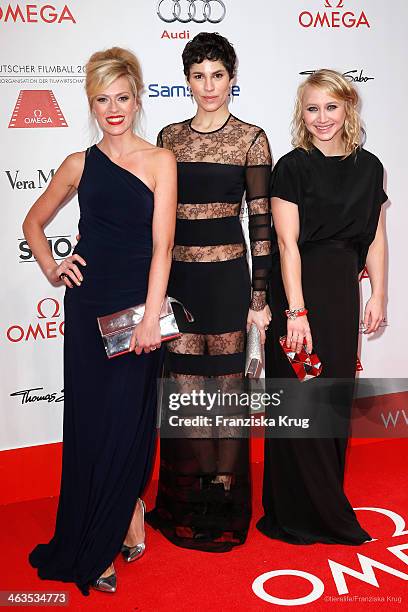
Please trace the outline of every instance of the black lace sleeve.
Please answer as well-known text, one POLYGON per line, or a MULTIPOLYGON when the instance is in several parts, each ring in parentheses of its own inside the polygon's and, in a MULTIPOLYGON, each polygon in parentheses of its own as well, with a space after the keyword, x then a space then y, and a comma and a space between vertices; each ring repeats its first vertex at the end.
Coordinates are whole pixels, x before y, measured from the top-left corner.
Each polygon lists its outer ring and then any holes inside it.
POLYGON ((167 149, 172 150, 172 145, 171 136, 169 126, 167 126, 160 131, 157 137, 157 141, 156 146, 167 149))
POLYGON ((269 194, 269 186, 271 170, 271 155, 268 140, 264 131, 260 130, 252 143, 247 155, 246 164, 246 199, 249 216, 249 233, 252 261, 252 292, 251 309, 260 310, 265 307, 267 282, 271 266, 271 210, 269 194))

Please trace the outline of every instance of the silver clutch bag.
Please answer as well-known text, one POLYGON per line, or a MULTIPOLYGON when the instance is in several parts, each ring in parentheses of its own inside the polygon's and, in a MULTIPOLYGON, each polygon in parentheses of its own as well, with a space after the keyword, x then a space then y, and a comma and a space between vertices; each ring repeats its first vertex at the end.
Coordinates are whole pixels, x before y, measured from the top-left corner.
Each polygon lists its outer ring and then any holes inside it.
MULTIPOLYGON (((145 303, 101 317, 97 318, 99 328, 108 358, 115 357, 128 352, 132 335, 135 328, 142 319, 145 311, 145 303)), ((174 339, 182 335, 179 329, 173 312, 172 303, 177 303, 182 307, 188 322, 193 322, 194 318, 181 302, 167 295, 163 302, 159 318, 161 337, 162 342, 174 339)))
POLYGON ((259 378, 262 368, 262 348, 259 330, 255 324, 252 324, 247 334, 246 358, 245 367, 245 375, 251 378, 259 378))

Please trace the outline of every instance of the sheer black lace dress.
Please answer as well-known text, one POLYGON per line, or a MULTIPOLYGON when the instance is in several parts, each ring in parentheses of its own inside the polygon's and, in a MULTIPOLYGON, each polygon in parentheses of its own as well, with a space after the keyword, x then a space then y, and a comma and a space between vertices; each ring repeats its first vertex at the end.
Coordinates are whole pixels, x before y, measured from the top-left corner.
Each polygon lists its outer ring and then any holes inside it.
MULTIPOLYGON (((177 382, 180 393, 201 387, 206 379, 215 379, 225 389, 228 384, 243 380, 247 315, 249 307, 259 311, 265 304, 265 289, 270 266, 270 232, 271 220, 268 190, 271 166, 271 157, 267 137, 262 129, 244 122, 231 115, 217 131, 202 133, 191 127, 191 120, 169 125, 159 133, 158 144, 173 151, 178 163, 178 202, 176 236, 168 293, 179 300, 193 313, 195 320, 181 337, 168 345, 167 376, 177 382), (244 193, 247 205, 252 262, 252 286, 247 260, 245 243, 240 217, 244 193)), ((186 429, 183 439, 162 439, 159 484, 156 507, 147 517, 148 522, 175 544, 184 547, 216 552, 224 552, 245 541, 250 519, 251 505, 248 453, 248 440, 227 429, 217 438, 202 430, 201 438, 186 429)))

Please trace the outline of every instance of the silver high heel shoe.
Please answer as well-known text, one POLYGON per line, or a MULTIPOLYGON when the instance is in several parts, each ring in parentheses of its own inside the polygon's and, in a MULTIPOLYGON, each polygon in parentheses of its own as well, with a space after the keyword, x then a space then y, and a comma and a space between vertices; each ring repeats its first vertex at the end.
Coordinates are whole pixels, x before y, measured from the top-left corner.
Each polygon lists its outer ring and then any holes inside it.
MULTIPOLYGON (((124 544, 123 544, 121 549, 122 555, 125 561, 130 563, 142 557, 145 552, 146 548, 145 542, 140 543, 134 546, 130 547, 124 544)), ((144 501, 140 498, 137 499, 140 501, 142 509, 142 520, 144 526, 144 520, 146 508, 144 501)))
POLYGON ((115 570, 112 574, 106 577, 100 577, 93 582, 91 586, 95 589, 103 592, 112 593, 116 592, 117 584, 117 580, 115 570))

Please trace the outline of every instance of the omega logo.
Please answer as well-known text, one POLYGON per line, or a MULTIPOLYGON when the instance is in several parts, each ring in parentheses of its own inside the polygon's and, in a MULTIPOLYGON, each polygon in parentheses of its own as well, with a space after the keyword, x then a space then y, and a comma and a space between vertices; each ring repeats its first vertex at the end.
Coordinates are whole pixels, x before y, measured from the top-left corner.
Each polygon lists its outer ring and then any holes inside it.
POLYGON ((37 309, 39 319, 60 317, 60 306, 58 301, 54 298, 47 297, 49 298, 44 298, 38 302, 37 309), (43 309, 43 304, 51 301, 51 305, 49 304, 46 306, 46 314, 44 314, 43 309))
POLYGON ((316 27, 338 28, 342 27, 349 28, 358 28, 364 26, 371 27, 367 17, 363 10, 360 14, 347 10, 337 10, 344 9, 344 0, 325 0, 324 5, 324 9, 330 9, 315 13, 308 11, 304 11, 299 14, 299 24, 304 28, 316 27))
POLYGON ((69 21, 75 25, 76 21, 70 9, 67 5, 64 5, 61 10, 50 4, 41 5, 35 4, 24 4, 25 5, 16 4, 14 7, 10 4, 6 5, 4 8, 0 6, 0 20, 6 22, 11 22, 36 23, 40 22, 49 24, 57 22, 59 24, 65 21, 69 21))
MULTIPOLYGON (((325 590, 325 584, 319 577, 309 572, 292 569, 278 569, 261 574, 255 579, 252 585, 252 589, 256 596, 268 603, 280 606, 299 606, 312 603, 321 598, 325 590), (303 578, 311 589, 306 596, 290 599, 286 599, 275 596, 265 591, 264 585, 267 581, 280 576, 303 578)), ((349 567, 330 559, 327 560, 338 595, 343 596, 349 594, 349 588, 346 581, 347 575, 379 589, 379 582, 374 570, 376 569, 405 581, 408 581, 408 574, 358 552, 357 559, 360 565, 360 570, 349 567)), ((375 512, 385 516, 392 521, 394 528, 393 537, 408 535, 404 518, 397 513, 389 509, 373 507, 359 507, 354 510, 375 512)), ((396 558, 408 565, 408 554, 402 551, 408 550, 408 542, 385 548, 396 558)), ((387 596, 387 601, 401 603, 401 598, 387 596)), ((331 598, 334 602, 336 597, 331 598)))
POLYGON ((37 313, 37 317, 40 321, 34 324, 31 323, 27 326, 16 324, 11 325, 7 330, 6 335, 8 340, 13 343, 32 340, 36 341, 40 339, 45 340, 58 338, 64 335, 64 321, 56 321, 55 319, 59 318, 61 309, 59 301, 52 297, 46 297, 39 301, 36 308, 37 313))

